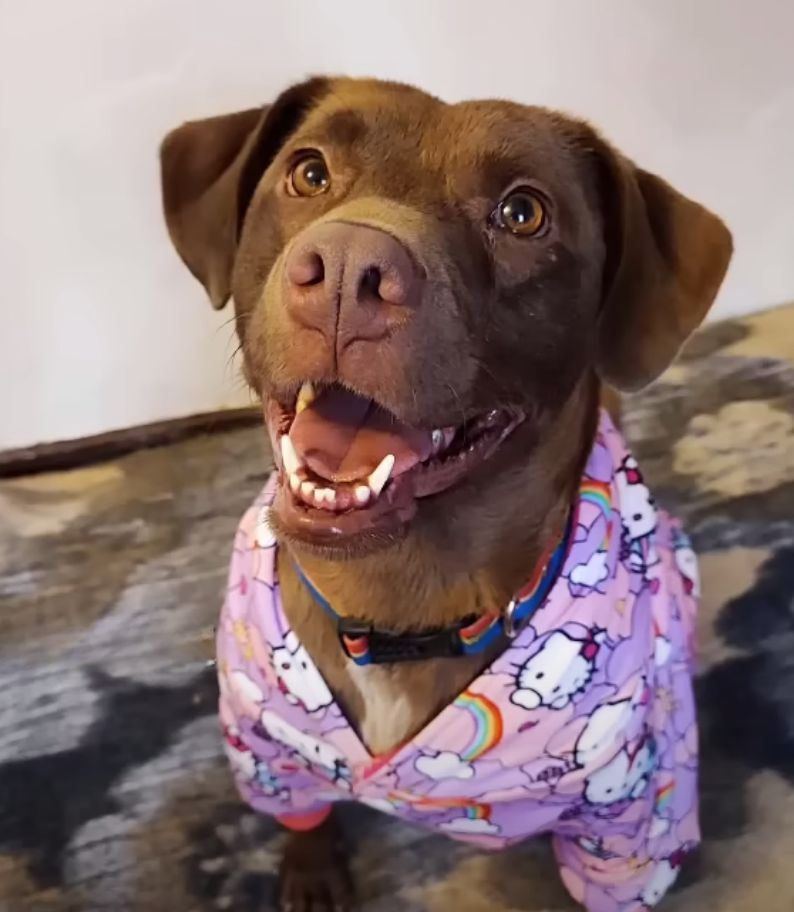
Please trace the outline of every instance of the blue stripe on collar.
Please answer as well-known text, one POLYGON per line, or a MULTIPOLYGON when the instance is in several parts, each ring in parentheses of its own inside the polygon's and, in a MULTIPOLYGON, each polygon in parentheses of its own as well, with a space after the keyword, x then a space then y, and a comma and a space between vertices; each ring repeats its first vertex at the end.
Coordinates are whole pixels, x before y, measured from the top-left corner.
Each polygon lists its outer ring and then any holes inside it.
POLYGON ((471 619, 465 619, 450 627, 416 633, 410 632, 398 633, 377 628, 368 623, 339 615, 294 559, 293 565, 300 580, 314 600, 333 620, 344 652, 358 665, 379 664, 420 660, 430 658, 480 654, 502 638, 512 639, 522 630, 546 599, 562 568, 567 552, 573 521, 573 509, 566 523, 565 532, 547 559, 541 559, 533 576, 510 603, 504 615, 486 615, 471 619))

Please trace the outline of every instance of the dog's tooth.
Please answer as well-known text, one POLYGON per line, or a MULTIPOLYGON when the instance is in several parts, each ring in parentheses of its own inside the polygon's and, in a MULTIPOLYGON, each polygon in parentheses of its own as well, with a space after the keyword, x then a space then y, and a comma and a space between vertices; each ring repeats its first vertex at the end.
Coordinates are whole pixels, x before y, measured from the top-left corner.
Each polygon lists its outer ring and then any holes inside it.
POLYGON ((437 453, 440 449, 444 441, 444 434, 441 429, 435 428, 431 434, 431 444, 434 453, 437 453))
POLYGON ((284 468, 288 475, 296 474, 303 465, 288 434, 283 434, 280 441, 282 460, 284 468))
POLYGON ((368 485, 359 485, 355 487, 354 496, 357 504, 363 506, 368 503, 372 492, 368 485))
POLYGON ((319 505, 324 503, 333 504, 336 498, 336 493, 333 489, 327 488, 317 488, 314 493, 315 502, 319 505))
POLYGON ((305 408, 309 406, 316 397, 316 392, 313 384, 309 380, 302 385, 297 398, 296 407, 296 414, 300 414, 305 408))
POLYGON ((289 484, 291 489, 293 493, 297 494, 301 487, 301 480, 296 473, 291 473, 289 476, 289 484))
POLYGON ((300 487, 301 494, 306 501, 311 500, 316 486, 313 482, 309 481, 303 481, 300 487))
POLYGON ((379 496, 390 477, 396 461, 394 455, 388 454, 371 474, 368 478, 368 484, 375 498, 379 496))

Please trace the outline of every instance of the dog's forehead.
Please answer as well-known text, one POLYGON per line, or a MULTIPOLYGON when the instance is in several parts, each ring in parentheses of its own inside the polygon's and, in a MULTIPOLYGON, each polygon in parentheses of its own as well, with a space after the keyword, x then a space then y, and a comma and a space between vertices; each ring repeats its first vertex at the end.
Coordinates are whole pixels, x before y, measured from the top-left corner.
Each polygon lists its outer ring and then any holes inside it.
POLYGON ((447 186, 452 180, 464 195, 497 192, 519 178, 534 178, 551 183, 570 180, 573 164, 572 147, 576 132, 575 122, 545 109, 501 101, 469 101, 450 105, 410 86, 366 81, 344 83, 324 97, 306 119, 302 129, 303 138, 346 149, 372 163, 376 161, 444 176, 447 186))
POLYGON ((364 157, 392 158, 411 149, 416 157, 425 143, 430 129, 446 107, 442 102, 412 87, 373 82, 345 82, 322 97, 304 119, 299 132, 301 141, 311 142, 315 140, 318 145, 331 145, 364 157))
POLYGON ((473 181, 472 192, 478 186, 490 194, 497 194, 513 183, 525 179, 536 180, 550 188, 563 189, 576 175, 578 158, 576 148, 577 124, 561 115, 545 109, 502 101, 469 101, 450 106, 446 116, 436 127, 435 145, 443 149, 448 166, 465 181, 467 176, 473 181), (449 136, 457 137, 457 141, 450 143, 449 136))

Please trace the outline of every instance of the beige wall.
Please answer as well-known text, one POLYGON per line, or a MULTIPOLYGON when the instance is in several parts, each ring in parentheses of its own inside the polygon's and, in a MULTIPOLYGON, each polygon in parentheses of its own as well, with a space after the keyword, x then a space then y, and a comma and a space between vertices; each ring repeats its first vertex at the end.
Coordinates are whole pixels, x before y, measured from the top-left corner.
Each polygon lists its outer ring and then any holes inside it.
POLYGON ((735 231, 738 253, 717 312, 723 315, 772 305, 794 297, 794 4, 781 0, 677 0, 673 2, 529 0, 333 0, 39 0, 27 3, 2 1, 0 32, 0 448, 66 438, 247 401, 229 359, 233 346, 227 313, 215 314, 168 246, 159 213, 156 148, 161 135, 177 121, 266 101, 291 80, 322 71, 380 75, 415 81, 449 99, 496 94, 561 107, 592 119, 630 154, 724 214, 735 231))

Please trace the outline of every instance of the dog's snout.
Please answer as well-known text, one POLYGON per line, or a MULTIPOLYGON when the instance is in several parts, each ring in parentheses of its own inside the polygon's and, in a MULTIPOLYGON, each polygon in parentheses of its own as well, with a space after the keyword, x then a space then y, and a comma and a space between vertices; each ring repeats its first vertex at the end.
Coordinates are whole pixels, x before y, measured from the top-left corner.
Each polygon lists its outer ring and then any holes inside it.
POLYGON ((300 237, 289 252, 285 264, 285 302, 291 317, 299 324, 321 332, 330 343, 341 349, 358 340, 378 340, 406 321, 419 302, 421 279, 419 267, 403 244, 390 234, 377 228, 341 222, 330 222, 311 228, 300 237))

